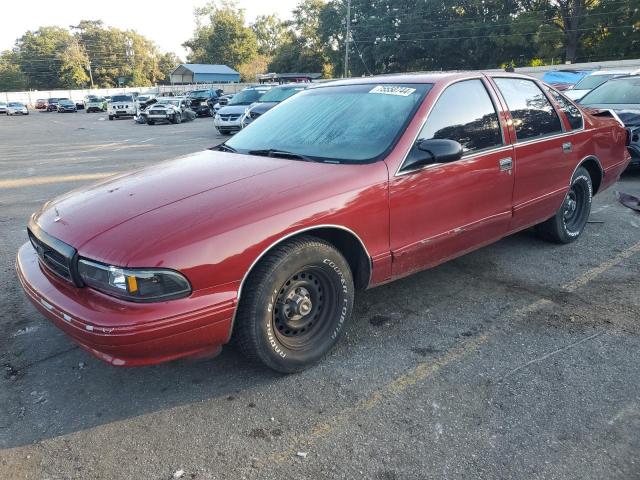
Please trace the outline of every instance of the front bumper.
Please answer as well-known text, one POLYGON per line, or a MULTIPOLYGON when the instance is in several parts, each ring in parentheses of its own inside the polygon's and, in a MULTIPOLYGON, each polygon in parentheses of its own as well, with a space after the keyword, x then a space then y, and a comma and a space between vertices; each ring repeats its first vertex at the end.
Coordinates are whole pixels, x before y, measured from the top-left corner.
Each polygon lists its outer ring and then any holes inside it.
POLYGON ((237 119, 231 120, 223 120, 218 116, 214 117, 214 125, 218 130, 233 131, 239 131, 242 127, 241 119, 242 121, 242 114, 237 119))
POLYGON ((16 263, 18 278, 29 299, 39 311, 83 348, 105 362, 118 366, 137 366, 161 363, 182 357, 203 355, 217 351, 229 339, 232 315, 235 308, 235 293, 229 290, 203 294, 194 293, 189 297, 172 301, 153 303, 136 303, 123 301, 88 288, 79 288, 51 274, 41 266, 36 253, 30 243, 25 243, 19 250, 16 263))

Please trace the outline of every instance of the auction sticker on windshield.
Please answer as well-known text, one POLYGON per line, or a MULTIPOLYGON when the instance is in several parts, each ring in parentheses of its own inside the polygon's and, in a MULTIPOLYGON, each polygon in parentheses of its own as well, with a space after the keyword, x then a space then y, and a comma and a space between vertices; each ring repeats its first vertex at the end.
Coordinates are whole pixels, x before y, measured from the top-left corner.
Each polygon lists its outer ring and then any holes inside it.
POLYGON ((409 96, 417 90, 414 88, 397 86, 389 85, 379 85, 372 89, 369 93, 380 94, 392 95, 403 96, 409 96))

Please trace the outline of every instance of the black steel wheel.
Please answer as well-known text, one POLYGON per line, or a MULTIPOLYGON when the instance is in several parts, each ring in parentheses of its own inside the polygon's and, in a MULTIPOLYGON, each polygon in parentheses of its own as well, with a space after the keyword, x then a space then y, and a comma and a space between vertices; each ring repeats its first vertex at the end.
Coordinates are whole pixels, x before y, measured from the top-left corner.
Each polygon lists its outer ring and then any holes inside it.
POLYGON ((317 362, 336 344, 352 312, 354 293, 352 274, 346 260, 331 244, 312 236, 302 236, 277 246, 258 263, 248 278, 239 305, 233 335, 240 348, 247 357, 279 372, 290 373, 305 369, 317 362))
POLYGON ((561 206, 554 216, 542 223, 536 226, 536 231, 543 239, 557 243, 569 243, 575 241, 582 233, 587 223, 590 214, 592 201, 593 192, 592 181, 589 173, 584 167, 579 167, 576 171, 572 179, 569 189, 561 206))

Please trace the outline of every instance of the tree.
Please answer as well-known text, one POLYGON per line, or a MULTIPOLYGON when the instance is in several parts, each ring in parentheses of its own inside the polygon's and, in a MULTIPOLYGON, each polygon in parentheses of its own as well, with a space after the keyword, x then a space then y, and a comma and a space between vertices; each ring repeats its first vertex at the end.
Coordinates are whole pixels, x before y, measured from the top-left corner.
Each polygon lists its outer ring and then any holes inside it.
POLYGON ((71 88, 86 87, 90 81, 90 77, 88 73, 88 68, 89 62, 86 53, 76 38, 72 38, 70 42, 62 52, 60 52, 59 57, 61 62, 60 67, 60 80, 65 87, 71 88))
POLYGON ((258 55, 250 61, 239 66, 237 70, 240 74, 241 78, 241 82, 257 82, 257 75, 266 72, 268 68, 270 57, 263 55, 258 55))
POLYGON ((16 41, 17 58, 20 69, 28 80, 29 88, 46 89, 63 88, 66 86, 61 79, 62 60, 61 55, 69 46, 72 42, 72 37, 69 31, 60 27, 42 27, 37 30, 27 32, 16 41))
POLYGON ((188 59, 189 63, 203 63, 224 64, 237 69, 241 65, 249 62, 258 54, 258 46, 256 36, 253 30, 245 25, 244 11, 238 7, 235 1, 225 0, 218 2, 211 2, 195 11, 196 27, 192 38, 182 45, 189 50, 188 59))
POLYGON ((251 27, 256 37, 258 46, 258 52, 260 55, 273 56, 277 50, 285 41, 287 29, 286 24, 279 19, 276 15, 263 15, 257 17, 255 21, 251 27))
POLYGON ((27 80, 19 65, 19 58, 17 53, 13 51, 4 51, 0 53, 0 91, 16 91, 25 89, 27 86, 27 80))

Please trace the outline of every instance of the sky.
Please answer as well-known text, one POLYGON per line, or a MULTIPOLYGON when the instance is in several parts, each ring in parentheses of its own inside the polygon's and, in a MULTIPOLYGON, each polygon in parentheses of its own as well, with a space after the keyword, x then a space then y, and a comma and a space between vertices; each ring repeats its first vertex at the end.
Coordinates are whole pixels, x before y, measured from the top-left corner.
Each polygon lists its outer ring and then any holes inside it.
MULTIPOLYGON (((0 28, 0 51, 13 48, 16 39, 28 30, 34 30, 41 26, 59 26, 67 28, 71 25, 75 25, 81 20, 102 20, 106 25, 125 30, 132 29, 152 40, 164 51, 171 51, 177 54, 184 60, 186 52, 180 45, 191 37, 194 27, 193 12, 194 8, 205 4, 207 0, 180 0, 176 2, 164 2, 160 0, 112 0, 108 1, 66 0, 7 0, 2 7, 2 28, 0 28)), ((238 0, 239 6, 244 9, 247 21, 251 22, 259 15, 275 13, 284 19, 290 18, 291 12, 299 0, 238 0)))

